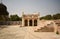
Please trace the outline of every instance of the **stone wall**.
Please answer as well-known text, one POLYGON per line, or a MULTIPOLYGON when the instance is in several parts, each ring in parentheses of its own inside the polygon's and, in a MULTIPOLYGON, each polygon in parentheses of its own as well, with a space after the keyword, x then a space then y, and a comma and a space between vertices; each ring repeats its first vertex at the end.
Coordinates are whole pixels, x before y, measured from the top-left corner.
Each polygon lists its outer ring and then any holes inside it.
POLYGON ((22 25, 22 22, 20 21, 0 21, 0 25, 22 25))

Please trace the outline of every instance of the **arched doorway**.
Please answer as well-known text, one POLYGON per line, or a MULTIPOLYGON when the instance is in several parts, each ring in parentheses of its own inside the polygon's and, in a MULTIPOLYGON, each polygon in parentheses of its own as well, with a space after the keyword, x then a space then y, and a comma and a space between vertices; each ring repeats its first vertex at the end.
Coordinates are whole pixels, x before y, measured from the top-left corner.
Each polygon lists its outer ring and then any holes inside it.
POLYGON ((32 20, 29 20, 29 26, 32 26, 32 20))
POLYGON ((35 18, 34 22, 34 26, 37 26, 37 20, 35 18))
POLYGON ((24 20, 24 25, 27 26, 28 26, 28 20, 24 20))

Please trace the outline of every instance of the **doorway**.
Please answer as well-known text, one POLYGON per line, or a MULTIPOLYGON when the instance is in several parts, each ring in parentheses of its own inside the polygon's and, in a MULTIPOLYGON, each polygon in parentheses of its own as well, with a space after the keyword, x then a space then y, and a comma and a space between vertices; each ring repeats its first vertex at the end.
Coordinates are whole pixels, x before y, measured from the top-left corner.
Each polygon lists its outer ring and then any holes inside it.
POLYGON ((29 20, 29 26, 32 26, 32 20, 29 20))
POLYGON ((24 20, 24 25, 27 26, 28 26, 28 20, 24 20))
POLYGON ((37 26, 37 20, 34 20, 34 26, 37 26))

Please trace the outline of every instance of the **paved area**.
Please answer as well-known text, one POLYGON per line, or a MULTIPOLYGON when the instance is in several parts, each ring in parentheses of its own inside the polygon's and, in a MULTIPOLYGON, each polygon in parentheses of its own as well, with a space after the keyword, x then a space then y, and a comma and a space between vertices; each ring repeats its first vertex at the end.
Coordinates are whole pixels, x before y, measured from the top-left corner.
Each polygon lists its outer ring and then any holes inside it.
POLYGON ((34 32, 34 27, 25 27, 13 26, 9 26, 6 28, 0 29, 0 39, 60 39, 60 35, 58 35, 53 32, 34 32))

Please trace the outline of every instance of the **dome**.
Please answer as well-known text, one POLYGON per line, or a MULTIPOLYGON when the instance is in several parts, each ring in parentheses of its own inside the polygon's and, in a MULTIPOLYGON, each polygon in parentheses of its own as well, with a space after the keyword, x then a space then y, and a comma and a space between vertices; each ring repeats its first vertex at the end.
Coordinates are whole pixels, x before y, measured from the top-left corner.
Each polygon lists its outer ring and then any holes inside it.
POLYGON ((0 10, 6 10, 7 8, 4 4, 0 3, 0 10))
POLYGON ((8 15, 9 14, 7 10, 7 8, 4 4, 0 3, 0 15, 8 15))

